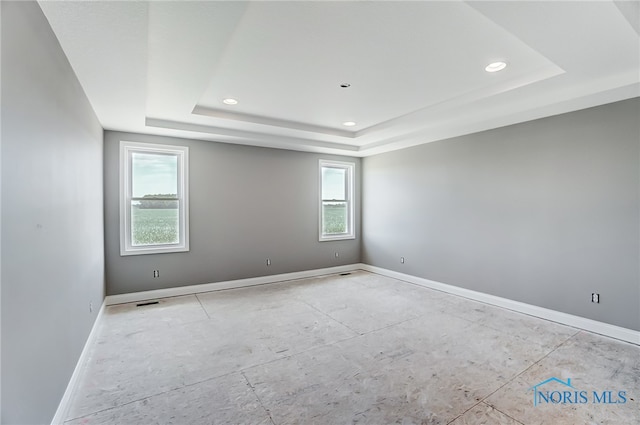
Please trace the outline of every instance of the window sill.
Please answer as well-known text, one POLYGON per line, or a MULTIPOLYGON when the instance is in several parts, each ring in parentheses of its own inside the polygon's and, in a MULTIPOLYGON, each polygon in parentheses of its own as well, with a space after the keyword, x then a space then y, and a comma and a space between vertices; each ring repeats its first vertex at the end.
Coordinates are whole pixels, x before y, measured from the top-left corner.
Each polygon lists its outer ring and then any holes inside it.
POLYGON ((321 236, 319 239, 320 242, 334 241, 339 240, 349 240, 356 239, 355 235, 345 235, 325 236, 321 236))
POLYGON ((150 254, 160 254, 171 253, 188 252, 190 247, 181 247, 158 247, 140 248, 125 250, 121 249, 120 256, 130 256, 150 254))

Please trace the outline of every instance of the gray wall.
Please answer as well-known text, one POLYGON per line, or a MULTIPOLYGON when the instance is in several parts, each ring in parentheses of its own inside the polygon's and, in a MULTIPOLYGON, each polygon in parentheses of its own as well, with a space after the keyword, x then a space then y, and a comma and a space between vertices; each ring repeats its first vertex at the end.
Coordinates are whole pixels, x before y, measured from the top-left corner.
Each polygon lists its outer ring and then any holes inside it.
POLYGON ((1 245, 2 317, 2 424, 44 424, 50 422, 62 397, 104 297, 103 212, 102 183, 102 149, 103 131, 56 39, 38 5, 31 2, 2 2, 1 6, 2 56, 1 98, 2 140, 1 245), (95 309, 89 312, 90 301, 95 309))
MULTIPOLYGON (((360 159, 182 139, 106 131, 105 136, 105 236, 107 283, 107 294, 116 294, 269 275, 329 267, 360 262, 360 228, 356 226, 356 240, 318 242, 318 159, 323 158, 350 160, 356 163, 356 200, 360 199, 360 159), (186 253, 172 253, 120 257, 119 251, 119 144, 120 140, 181 145, 190 147, 190 251, 186 253), (153 269, 160 269, 160 278, 153 278, 153 269), (265 265, 267 258, 271 259, 272 266, 265 265), (340 253, 337 260, 334 255, 336 251, 340 253)), ((355 212, 359 225, 360 205, 357 201, 355 212)))
POLYGON ((630 100, 365 158, 362 165, 363 191, 363 261, 369 264, 445 283, 633 329, 640 330, 639 236, 640 232, 640 100, 630 100), (601 304, 590 303, 591 292, 601 293, 601 304), (406 264, 400 264, 400 256, 406 257, 406 264))

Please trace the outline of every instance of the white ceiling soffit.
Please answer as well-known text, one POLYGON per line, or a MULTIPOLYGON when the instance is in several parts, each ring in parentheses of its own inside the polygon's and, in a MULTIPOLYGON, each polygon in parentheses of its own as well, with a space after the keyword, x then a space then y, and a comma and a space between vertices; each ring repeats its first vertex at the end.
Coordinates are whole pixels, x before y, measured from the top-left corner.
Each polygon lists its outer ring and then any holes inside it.
POLYGON ((110 129, 306 151, 365 156, 634 97, 640 96, 640 38, 637 27, 638 2, 605 1, 549 2, 498 1, 494 2, 213 2, 43 2, 39 2, 105 129, 110 129), (483 68, 494 61, 507 62, 506 70, 488 74, 483 68), (225 97, 239 100, 235 106, 222 103, 225 97))

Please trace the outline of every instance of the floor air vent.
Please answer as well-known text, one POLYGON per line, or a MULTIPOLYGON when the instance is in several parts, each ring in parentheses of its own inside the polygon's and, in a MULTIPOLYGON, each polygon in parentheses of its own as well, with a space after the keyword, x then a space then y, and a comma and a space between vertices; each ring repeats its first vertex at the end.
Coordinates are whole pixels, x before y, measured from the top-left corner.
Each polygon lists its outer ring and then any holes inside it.
POLYGON ((137 307, 146 306, 150 305, 159 304, 159 301, 152 301, 148 302, 140 303, 136 304, 137 307))

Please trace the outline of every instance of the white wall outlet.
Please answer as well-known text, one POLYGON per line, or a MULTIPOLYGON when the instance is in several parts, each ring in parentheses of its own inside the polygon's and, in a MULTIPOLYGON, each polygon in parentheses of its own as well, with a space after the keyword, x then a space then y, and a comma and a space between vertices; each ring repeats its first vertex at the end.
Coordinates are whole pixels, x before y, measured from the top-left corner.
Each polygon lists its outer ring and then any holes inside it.
POLYGON ((91 300, 89 303, 89 312, 91 313, 93 312, 93 308, 91 300))
POLYGON ((160 276, 159 271, 160 270, 153 270, 153 276, 154 278, 158 278, 160 276))
POLYGON ((271 260, 269 259, 266 260, 266 265, 269 266, 271 265, 271 260))
POLYGON ((404 257, 400 257, 400 261, 403 265, 405 262, 405 258, 404 257))
POLYGON ((336 259, 337 258, 339 257, 339 253, 337 252, 334 253, 336 259))
POLYGON ((599 293, 592 293, 591 296, 591 302, 594 303, 599 303, 599 297, 600 297, 599 293))

